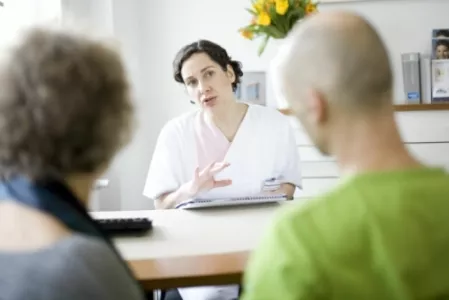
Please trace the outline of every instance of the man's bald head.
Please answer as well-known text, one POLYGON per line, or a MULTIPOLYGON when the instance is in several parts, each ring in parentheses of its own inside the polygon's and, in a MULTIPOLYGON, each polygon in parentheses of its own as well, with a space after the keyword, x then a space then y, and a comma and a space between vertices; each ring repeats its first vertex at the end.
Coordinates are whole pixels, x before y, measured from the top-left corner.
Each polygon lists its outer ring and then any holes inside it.
POLYGON ((290 103, 303 97, 305 91, 312 90, 316 92, 326 99, 329 105, 342 108, 348 111, 371 111, 380 109, 387 105, 391 105, 392 83, 393 79, 387 51, 381 39, 374 29, 366 20, 354 14, 341 12, 331 12, 327 13, 319 13, 306 19, 295 27, 290 33, 275 60, 275 81, 280 81, 280 87, 290 103))

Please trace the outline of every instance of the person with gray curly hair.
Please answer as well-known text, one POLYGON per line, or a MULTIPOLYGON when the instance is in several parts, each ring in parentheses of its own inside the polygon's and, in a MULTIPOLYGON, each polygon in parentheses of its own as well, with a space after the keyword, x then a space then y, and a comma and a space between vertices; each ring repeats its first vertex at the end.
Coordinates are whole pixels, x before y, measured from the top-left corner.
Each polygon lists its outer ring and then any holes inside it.
POLYGON ((106 169, 118 151, 129 142, 132 132, 133 110, 128 79, 119 53, 102 41, 69 31, 40 28, 31 28, 7 54, 0 66, 0 289, 0 298, 9 300, 24 299, 143 299, 145 295, 111 242, 87 212, 88 199, 94 182, 106 169))

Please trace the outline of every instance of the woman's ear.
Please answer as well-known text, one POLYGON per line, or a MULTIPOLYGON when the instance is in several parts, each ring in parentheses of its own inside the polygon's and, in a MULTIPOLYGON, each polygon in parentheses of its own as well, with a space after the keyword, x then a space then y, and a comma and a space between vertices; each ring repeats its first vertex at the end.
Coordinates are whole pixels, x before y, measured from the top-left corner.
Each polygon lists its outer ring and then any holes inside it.
POLYGON ((227 66, 226 73, 228 78, 230 79, 231 83, 234 83, 236 79, 235 73, 232 66, 229 63, 227 66))

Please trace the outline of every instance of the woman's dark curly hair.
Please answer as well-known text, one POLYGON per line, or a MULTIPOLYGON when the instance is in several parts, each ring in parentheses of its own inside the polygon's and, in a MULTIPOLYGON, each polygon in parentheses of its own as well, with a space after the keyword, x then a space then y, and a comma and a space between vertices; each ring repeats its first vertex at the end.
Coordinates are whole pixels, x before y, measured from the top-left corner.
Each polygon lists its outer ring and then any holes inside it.
POLYGON ((199 40, 199 41, 189 44, 183 47, 177 54, 173 62, 173 74, 175 81, 180 83, 184 83, 184 81, 181 74, 181 70, 184 63, 187 60, 194 54, 199 53, 204 53, 208 55, 212 60, 221 66, 224 71, 226 71, 229 64, 231 66, 235 74, 235 80, 232 84, 233 91, 236 90, 241 78, 243 75, 242 66, 241 62, 231 59, 227 52, 224 48, 217 44, 207 40, 199 40))

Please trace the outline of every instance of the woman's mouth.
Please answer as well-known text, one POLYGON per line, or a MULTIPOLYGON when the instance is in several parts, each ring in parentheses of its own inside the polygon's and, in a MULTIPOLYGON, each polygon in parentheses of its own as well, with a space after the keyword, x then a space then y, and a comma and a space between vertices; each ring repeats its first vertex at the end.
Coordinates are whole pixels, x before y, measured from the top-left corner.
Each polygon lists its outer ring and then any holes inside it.
POLYGON ((216 97, 209 97, 205 99, 204 98, 203 102, 206 106, 210 106, 214 104, 216 99, 216 97))

